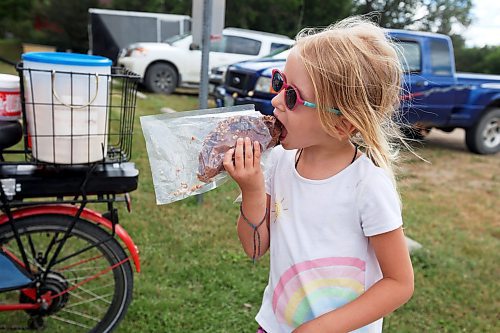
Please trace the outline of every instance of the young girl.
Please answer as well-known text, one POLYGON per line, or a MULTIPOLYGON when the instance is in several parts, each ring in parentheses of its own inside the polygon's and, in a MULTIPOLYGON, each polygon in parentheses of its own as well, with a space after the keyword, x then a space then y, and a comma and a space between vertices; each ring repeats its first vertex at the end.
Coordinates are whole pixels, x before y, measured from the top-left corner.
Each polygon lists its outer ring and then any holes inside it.
POLYGON ((224 167, 241 188, 242 198, 237 231, 244 249, 249 256, 258 257, 270 249, 270 276, 256 320, 260 326, 259 332, 275 333, 366 332, 382 332, 382 318, 406 302, 413 294, 413 272, 402 228, 401 207, 392 170, 395 155, 389 139, 399 136, 391 120, 399 102, 401 70, 397 55, 381 28, 360 18, 349 18, 316 34, 302 31, 288 58, 283 72, 273 71, 272 85, 277 94, 272 101, 275 116, 283 125, 281 145, 273 149, 269 158, 270 166, 265 178, 260 166, 261 151, 259 144, 248 139, 238 139, 236 147, 225 155, 224 167))

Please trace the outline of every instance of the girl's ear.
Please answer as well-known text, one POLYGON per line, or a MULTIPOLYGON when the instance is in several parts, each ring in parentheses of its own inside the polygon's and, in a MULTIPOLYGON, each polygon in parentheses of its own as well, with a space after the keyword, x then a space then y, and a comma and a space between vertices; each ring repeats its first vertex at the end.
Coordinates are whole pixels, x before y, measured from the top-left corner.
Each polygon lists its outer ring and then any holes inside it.
POLYGON ((340 124, 335 126, 336 130, 337 130, 337 134, 340 138, 347 139, 351 138, 354 133, 356 132, 356 128, 345 118, 342 116, 340 120, 340 124))

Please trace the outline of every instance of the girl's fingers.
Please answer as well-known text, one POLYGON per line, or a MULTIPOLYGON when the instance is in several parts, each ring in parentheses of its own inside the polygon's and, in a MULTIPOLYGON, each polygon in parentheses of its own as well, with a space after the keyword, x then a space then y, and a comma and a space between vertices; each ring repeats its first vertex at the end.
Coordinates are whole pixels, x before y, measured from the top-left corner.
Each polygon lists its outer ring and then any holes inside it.
POLYGON ((233 157, 234 157, 235 149, 233 148, 231 149, 230 149, 224 154, 223 163, 224 168, 231 176, 234 172, 234 168, 233 157))
POLYGON ((242 171, 251 171, 255 168, 260 168, 261 148, 259 141, 252 142, 247 136, 245 139, 239 138, 237 139, 235 148, 230 149, 224 154, 223 164, 225 169, 232 177, 236 177, 238 178, 242 176, 242 171))
POLYGON ((243 147, 244 141, 242 138, 238 138, 236 144, 234 159, 235 168, 238 169, 244 168, 243 153, 243 147))
POLYGON ((253 152, 252 143, 250 139, 251 138, 246 137, 245 140, 244 144, 245 150, 244 148, 245 156, 245 167, 248 167, 253 165, 254 154, 253 152))
POLYGON ((253 160, 253 164, 254 168, 256 168, 260 167, 261 151, 261 147, 259 142, 258 141, 254 141, 253 146, 253 155, 254 159, 253 160))

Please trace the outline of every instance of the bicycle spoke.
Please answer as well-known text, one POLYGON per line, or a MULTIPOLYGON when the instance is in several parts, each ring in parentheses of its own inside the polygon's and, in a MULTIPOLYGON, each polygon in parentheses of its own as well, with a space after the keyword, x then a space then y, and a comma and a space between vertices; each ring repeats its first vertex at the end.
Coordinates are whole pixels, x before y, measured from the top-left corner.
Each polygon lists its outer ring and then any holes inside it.
POLYGON ((89 329, 93 327, 89 326, 79 323, 76 322, 68 319, 62 318, 58 316, 54 315, 52 315, 51 318, 69 324, 76 326, 78 326, 82 328, 89 329))
POLYGON ((59 237, 59 233, 55 233, 54 236, 51 241, 47 247, 47 248, 44 255, 44 260, 47 260, 48 256, 52 249, 54 245, 55 245, 59 242, 58 237, 59 237))
POLYGON ((79 312, 78 311, 68 310, 68 307, 61 309, 61 312, 71 313, 72 314, 77 315, 90 320, 97 322, 99 322, 99 319, 95 317, 79 312))
MULTIPOLYGON (((89 279, 95 276, 95 274, 82 276, 76 276, 72 277, 71 274, 67 274, 66 279, 66 280, 71 281, 72 281, 72 284, 76 284, 80 282, 86 280, 84 279, 89 279)), ((95 271, 98 271, 98 268, 96 268, 90 273, 95 273, 95 271)), ((94 278, 96 279, 91 279, 89 282, 93 280, 95 280, 99 277, 94 278)), ((108 271, 106 274, 109 273, 108 271)), ((103 276, 105 276, 104 274, 103 276)))
POLYGON ((64 273, 69 275, 72 273, 82 272, 91 271, 96 272, 94 271, 99 270, 102 268, 97 268, 94 266, 90 266, 88 267, 83 267, 76 269, 61 269, 57 268, 57 271, 60 272, 64 272, 64 273))
MULTIPOLYGON (((65 307, 66 309, 85 304, 93 302, 97 300, 99 300, 103 301, 102 298, 113 296, 113 293, 110 293, 105 295, 99 296, 97 296, 93 298, 87 299, 84 298, 80 296, 78 297, 77 295, 77 298, 85 299, 84 301, 79 302, 70 304, 65 307)), ((98 307, 97 303, 93 305, 96 307, 98 307)), ((106 303, 110 303, 112 302, 106 301, 105 301, 106 303)))
POLYGON ((103 255, 99 255, 88 259, 81 260, 78 262, 59 269, 60 271, 64 271, 69 270, 69 271, 73 271, 75 270, 70 270, 68 269, 85 263, 87 263, 96 260, 103 257, 103 255))
POLYGON ((93 292, 98 291, 96 290, 101 290, 105 288, 112 287, 114 286, 114 283, 108 283, 110 284, 103 285, 99 285, 99 286, 92 289, 87 289, 88 291, 93 292))
POLYGON ((32 239, 31 234, 28 234, 28 243, 30 247, 31 252, 33 257, 36 257, 36 252, 32 239))
MULTIPOLYGON (((27 254, 28 263, 33 266, 38 268, 39 269, 43 272, 45 271, 43 267, 35 260, 35 258, 29 256, 29 254, 27 254)), ((14 250, 12 249, 6 244, 5 247, 5 249, 9 251, 11 253, 17 258, 20 258, 21 256, 19 249, 14 250)))
MULTIPOLYGON (((103 295, 101 296, 94 293, 90 290, 87 290, 81 286, 74 290, 79 290, 86 294, 87 294, 93 297, 92 300, 100 300, 108 304, 111 304, 111 301, 105 300, 103 298, 111 295, 112 297, 113 293, 107 295, 103 295)), ((72 292, 70 292, 70 294, 75 294, 72 292)))
POLYGON ((94 309, 100 313, 101 313, 104 311, 102 307, 101 307, 97 304, 94 303, 92 299, 89 300, 75 293, 71 292, 70 291, 70 295, 82 301, 74 303, 75 302, 72 302, 66 305, 65 308, 70 308, 76 306, 80 305, 78 304, 82 304, 91 303, 87 305, 91 306, 94 309))

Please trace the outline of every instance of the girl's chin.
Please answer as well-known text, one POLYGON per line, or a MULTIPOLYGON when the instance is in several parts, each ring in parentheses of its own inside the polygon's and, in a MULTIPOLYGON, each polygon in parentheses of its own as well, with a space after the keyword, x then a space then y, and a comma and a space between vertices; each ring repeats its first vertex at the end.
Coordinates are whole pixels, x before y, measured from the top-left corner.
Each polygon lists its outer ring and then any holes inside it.
POLYGON ((286 150, 290 150, 295 149, 294 147, 289 144, 286 140, 286 138, 284 141, 280 141, 281 146, 286 150))

